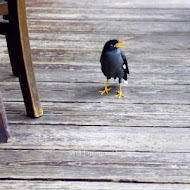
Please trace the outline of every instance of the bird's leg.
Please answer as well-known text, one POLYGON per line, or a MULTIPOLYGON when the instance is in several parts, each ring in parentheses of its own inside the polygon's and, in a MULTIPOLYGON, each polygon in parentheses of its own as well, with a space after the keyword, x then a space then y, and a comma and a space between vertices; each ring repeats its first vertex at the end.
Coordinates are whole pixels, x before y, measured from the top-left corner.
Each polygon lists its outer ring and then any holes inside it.
POLYGON ((107 95, 110 90, 111 90, 111 86, 109 89, 108 86, 109 79, 108 78, 105 85, 105 89, 101 91, 98 92, 102 95, 106 93, 107 95))
POLYGON ((120 82, 119 85, 119 90, 116 96, 118 98, 124 97, 122 98, 126 97, 122 94, 122 86, 120 82))

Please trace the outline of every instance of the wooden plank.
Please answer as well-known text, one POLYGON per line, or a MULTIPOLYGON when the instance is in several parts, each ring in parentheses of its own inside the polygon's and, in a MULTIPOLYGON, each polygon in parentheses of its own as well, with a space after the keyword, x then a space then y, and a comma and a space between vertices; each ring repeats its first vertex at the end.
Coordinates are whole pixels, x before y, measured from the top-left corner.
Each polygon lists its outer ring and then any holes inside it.
MULTIPOLYGON (((61 69, 54 72, 52 71, 42 71, 42 69, 38 70, 36 70, 36 76, 37 82, 41 83, 44 82, 50 82, 71 83, 84 83, 89 82, 96 83, 100 83, 104 86, 105 78, 103 74, 102 75, 99 67, 99 72, 94 73, 89 71, 83 72, 77 71, 77 75, 73 74, 73 71, 66 70, 62 72, 61 69), (53 79, 52 77, 52 72, 54 75, 53 79), (85 79, 84 77, 85 74, 85 79)), ((189 85, 190 81, 189 74, 178 73, 172 74, 173 73, 167 74, 159 74, 161 73, 153 74, 145 74, 146 72, 144 73, 134 73, 130 74, 129 79, 129 85, 160 85, 189 85)), ((12 77, 11 73, 9 69, 7 69, 2 75, 1 73, 0 80, 4 82, 4 83, 9 82, 17 82, 17 79, 12 77)), ((110 82, 111 85, 119 83, 118 82, 118 80, 111 79, 110 82)), ((5 69, 1 69, 2 71, 5 69)), ((125 87, 123 88, 127 88, 129 87, 125 87)))
MULTIPOLYGON (((54 50, 56 49, 48 49, 38 48, 40 49, 33 50, 34 61, 37 62, 46 63, 61 64, 59 63, 68 64, 74 64, 72 63, 81 64, 91 64, 89 63, 99 64, 99 58, 101 53, 100 51, 102 50, 97 51, 81 50, 80 51, 74 50, 64 49, 66 48, 54 50), (83 59, 81 61, 81 57, 82 55, 83 59)), ((133 64, 139 65, 142 64, 151 63, 160 62, 160 64, 165 66, 169 61, 169 65, 174 60, 178 62, 178 66, 179 65, 181 60, 182 64, 186 66, 189 65, 189 52, 187 51, 182 50, 178 51, 162 50, 161 51, 149 52, 144 52, 140 51, 135 53, 135 51, 128 51, 128 55, 130 55, 129 61, 130 65, 133 64)), ((7 62, 8 60, 7 54, 5 54, 1 57, 0 61, 3 62, 7 62)))
MULTIPOLYGON (((169 55, 173 52, 177 53, 182 51, 183 49, 184 53, 189 51, 190 50, 190 46, 188 44, 187 40, 186 40, 189 36, 184 35, 179 37, 175 40, 173 40, 174 36, 170 37, 162 37, 159 35, 150 35, 148 40, 146 36, 140 35, 133 37, 130 37, 135 39, 126 39, 124 44, 126 48, 122 50, 130 57, 135 56, 131 53, 134 51, 141 53, 144 52, 148 52, 156 53, 156 51, 161 51, 162 53, 163 48, 169 55), (137 40, 137 43, 134 42, 134 40, 137 40), (145 51, 144 48, 148 49, 145 51), (180 42, 178 41, 177 40, 180 40, 180 42)), ((104 37, 90 41, 87 39, 83 39, 83 41, 79 41, 77 38, 63 39, 62 35, 62 39, 58 38, 57 39, 53 41, 50 39, 45 39, 41 36, 42 39, 34 39, 31 44, 33 48, 33 52, 35 52, 34 49, 40 49, 44 47, 47 51, 53 49, 53 48, 57 48, 57 50, 65 49, 65 50, 69 51, 69 50, 78 52, 88 50, 90 54, 99 52, 101 56, 101 54, 105 41, 106 43, 106 38, 104 37), (75 49, 72 48, 75 47, 75 49), (64 48, 63 46, 64 43, 64 48)), ((115 39, 114 35, 111 39, 115 39)), ((78 36, 79 39, 82 36, 78 36)), ((120 37, 117 37, 117 39, 120 39, 120 37)), ((98 60, 96 58, 94 62, 98 60)), ((121 37, 122 40, 124 38, 122 37, 121 37)), ((40 37, 39 35, 38 38, 40 37)))
MULTIPOLYGON (((100 64, 81 65, 67 64, 41 64, 39 63, 35 65, 35 71, 37 82, 50 82, 73 83, 87 83, 85 82, 99 83, 103 84, 105 78, 101 71, 100 64)), ((189 71, 190 73, 190 67, 184 66, 168 65, 168 64, 164 66, 159 64, 150 66, 151 65, 139 65, 132 64, 130 67, 129 84, 132 85, 142 84, 151 85, 186 85, 190 84, 189 71)), ((7 82, 18 82, 18 78, 12 77, 11 69, 9 63, 1 64, 1 70, 2 74, 0 76, 0 81, 7 82)), ((110 80, 111 85, 119 81, 110 80)))
MULTIPOLYGON (((171 36, 169 35, 165 36, 158 34, 146 35, 140 34, 142 35, 131 35, 127 37, 121 36, 107 35, 109 36, 102 35, 96 36, 92 34, 88 35, 80 34, 78 36, 65 34, 57 35, 55 39, 53 34, 47 33, 37 34, 33 33, 30 35, 31 39, 31 43, 33 50, 42 48, 47 49, 52 49, 57 48, 58 50, 62 49, 74 51, 80 51, 89 50, 89 53, 97 52, 101 52, 106 41, 106 39, 112 39, 116 38, 125 40, 125 44, 126 48, 122 50, 130 57, 133 56, 128 52, 133 52, 134 50, 140 52, 145 52, 145 47, 147 52, 151 52, 160 50, 161 51, 164 49, 171 52, 175 52, 183 50, 184 51, 188 51, 190 48, 186 39, 189 38, 189 35, 185 35, 176 36, 178 35, 171 36), (135 44, 135 39, 137 41, 135 44)), ((6 51, 6 44, 2 39, 1 46, 2 50, 6 51)))
POLYGON ((7 15, 8 13, 8 5, 6 1, 2 0, 0 2, 0 15, 7 15))
POLYGON ((114 21, 118 20, 119 22, 122 21, 155 21, 153 22, 162 21, 173 21, 180 22, 189 21, 190 17, 188 9, 184 9, 182 12, 181 9, 147 9, 134 9, 120 8, 119 10, 114 8, 107 9, 93 8, 90 7, 86 8, 79 8, 81 7, 73 8, 67 8, 63 7, 59 8, 59 7, 55 8, 49 7, 28 7, 27 11, 29 20, 84 20, 99 20, 103 19, 105 21, 114 21))
MULTIPOLYGON (((94 37, 96 34, 90 34, 90 38, 84 37, 85 35, 76 34, 69 37, 69 34, 59 35, 56 34, 56 39, 54 39, 55 34, 50 34, 46 32, 40 35, 34 34, 32 36, 32 46, 33 60, 38 63, 69 64, 99 64, 99 59, 101 54, 102 48, 106 40, 111 38, 115 38, 126 39, 126 45, 127 47, 124 51, 126 52, 130 65, 130 66, 137 65, 144 65, 151 64, 149 65, 159 64, 163 66, 170 65, 175 65, 177 66, 182 65, 189 66, 189 47, 187 39, 189 35, 182 33, 181 37, 175 34, 175 35, 159 35, 140 35, 136 36, 131 34, 127 37, 123 35, 113 35, 115 34, 104 36, 106 35, 101 35, 100 39, 94 37), (78 41, 78 39, 82 39, 82 41, 78 41), (52 43, 52 38, 54 40, 52 43), (81 60, 81 55, 83 56, 81 60), (92 40, 88 40, 91 38, 92 40)), ((2 54, 0 58, 0 62, 8 62, 9 60, 7 54, 4 52, 7 52, 6 43, 2 41, 2 54)))
POLYGON ((29 32, 33 33, 36 32, 40 33, 43 32, 50 33, 48 32, 61 33, 68 33, 66 34, 72 33, 76 34, 81 33, 85 34, 89 33, 94 34, 108 34, 117 35, 119 34, 125 36, 132 34, 134 35, 139 34, 159 34, 168 33, 172 35, 180 34, 183 33, 187 34, 189 31, 190 27, 190 23, 188 22, 177 22, 177 26, 176 27, 176 22, 148 22, 144 21, 140 22, 139 21, 135 22, 133 21, 129 22, 123 21, 111 21, 110 24, 102 20, 97 21, 97 20, 93 21, 93 20, 80 21, 76 20, 70 20, 66 21, 61 19, 59 20, 51 20, 51 22, 48 20, 38 20, 40 21, 33 20, 29 20, 29 32), (122 25, 122 29, 121 31, 121 27, 122 25))
MULTIPOLYGON (((179 55, 179 53, 183 55, 188 52, 190 48, 186 39, 190 36, 186 35, 180 36, 171 36, 155 35, 151 35, 147 36, 147 35, 130 36, 126 39, 128 37, 121 36, 117 37, 113 35, 107 36, 102 35, 98 37, 98 38, 91 34, 90 36, 86 37, 83 35, 71 35, 69 38, 68 34, 62 35, 57 35, 56 39, 54 39, 53 34, 45 33, 38 35, 33 33, 31 36, 31 43, 33 50, 33 56, 42 56, 43 54, 47 56, 49 51, 53 51, 54 49, 54 54, 60 57, 60 54, 57 53, 63 51, 62 57, 62 61, 70 51, 76 56, 74 52, 79 53, 86 52, 87 49, 91 55, 99 53, 99 56, 95 57, 93 62, 99 63, 99 59, 103 46, 107 39, 112 38, 124 39, 126 48, 123 50, 127 55, 130 61, 134 56, 134 51, 135 51, 141 54, 146 53, 158 54, 158 51, 166 51, 168 55, 171 55, 171 59, 173 57, 172 53, 176 54, 175 56, 179 55), (37 50, 43 49, 41 48, 45 49, 43 51, 37 54, 37 50), (137 42, 135 43, 135 39, 137 42)), ((2 41, 1 49, 6 53, 6 43, 2 41)), ((78 61, 76 60, 75 62, 82 61, 78 56, 78 61)), ((173 60, 168 63, 166 64, 172 63, 173 60)), ((142 62, 140 59, 138 62, 142 62)), ((86 57, 89 58, 89 55, 86 57)), ((89 60, 89 64, 91 63, 89 60)))
MULTIPOLYGON (((95 64, 99 64, 99 61, 101 53, 102 48, 99 48, 98 51, 80 49, 82 50, 72 50, 68 48, 68 50, 65 46, 65 48, 59 49, 48 49, 40 48, 32 50, 35 62, 43 63, 64 64, 91 64, 91 63, 95 64), (83 56, 83 58, 81 61, 81 56, 83 56)), ((150 52, 140 50, 136 52, 132 49, 125 52, 130 57, 128 58, 130 65, 138 65, 142 64, 147 65, 147 63, 151 63, 154 64, 159 62, 161 66, 162 65, 166 66, 168 62, 169 65, 173 63, 173 61, 178 63, 177 64, 177 65, 189 65, 189 54, 188 50, 164 50, 166 51, 162 50, 148 51, 150 52), (180 64, 180 60, 182 63, 180 64)), ((3 62, 8 62, 8 58, 6 53, 1 57, 0 61, 3 62)), ((105 39, 104 42, 106 41, 105 39)))
POLYGON ((43 103, 44 111, 44 116, 36 120, 30 119, 26 119, 25 115, 25 111, 21 103, 16 103, 10 102, 6 107, 9 123, 24 124, 28 123, 38 125, 49 124, 56 125, 54 124, 69 125, 95 125, 102 126, 100 125, 113 126, 111 125, 120 126, 142 126, 157 127, 161 126, 168 127, 189 127, 190 120, 189 115, 190 115, 189 108, 190 108, 189 104, 185 105, 175 104, 172 105, 168 104, 137 104, 131 104, 127 103, 126 104, 124 100, 120 100, 120 103, 117 103, 117 98, 115 102, 111 101, 105 102, 88 102, 74 103, 76 102, 61 103, 61 99, 57 102, 49 103, 43 103))
MULTIPOLYGON (((0 149, 2 150, 6 149, 8 153, 10 149, 39 150, 40 155, 40 150, 47 149, 52 151, 57 150, 79 150, 83 151, 92 150, 110 151, 149 152, 166 152, 164 153, 171 152, 180 153, 182 152, 190 154, 190 149, 189 145, 190 141, 190 137, 189 128, 177 128, 155 127, 145 127, 141 126, 137 127, 117 126, 119 125, 111 126, 94 126, 96 125, 90 126, 81 125, 80 118, 78 116, 79 125, 65 125, 61 124, 53 125, 50 123, 39 124, 35 125, 36 124, 25 116, 25 120, 21 120, 20 124, 15 124, 15 122, 10 124, 10 128, 12 136, 12 141, 8 143, 4 144, 0 144, 0 149), (25 122, 27 124, 22 124, 25 122)), ((179 157, 177 163, 183 157, 179 157)), ((20 118, 19 114, 15 116, 20 118)), ((12 119, 9 119, 10 123, 11 123, 12 119)))
POLYGON ((124 190, 152 190, 189 190, 190 186, 189 184, 140 184, 136 183, 132 184, 128 183, 117 183, 111 182, 113 183, 105 182, 75 182, 55 181, 31 181, 27 180, 27 181, 22 180, 22 181, 18 180, 10 181, 12 180, 9 180, 5 181, 1 181, 1 183, 0 190, 19 190, 23 188, 26 190, 39 190, 43 189, 53 190, 57 189, 78 190, 82 190, 86 189, 91 190, 113 190, 117 189, 124 190))
POLYGON ((190 8, 190 4, 189 1, 184 0, 178 1, 180 0, 168 0, 164 1, 162 0, 157 0, 152 2, 145 0, 140 1, 136 0, 127 0, 129 1, 124 0, 120 0, 116 2, 117 1, 112 0, 106 1, 99 0, 92 2, 94 1, 88 0, 82 0, 84 1, 76 2, 75 0, 69 1, 71 0, 57 0, 56 3, 52 0, 40 1, 38 0, 37 2, 39 3, 34 3, 37 1, 33 0, 35 1, 28 1, 27 4, 28 7, 47 7, 51 6, 52 8, 56 7, 76 7, 74 8, 82 7, 89 8, 95 7, 99 9, 106 8, 116 8, 114 9, 121 8, 134 8, 132 9, 139 8, 190 8))
MULTIPOLYGON (((148 39, 147 35, 146 37, 142 35, 134 37, 134 39, 126 40, 126 45, 128 47, 124 50, 129 60, 130 66, 141 65, 152 65, 159 64, 162 66, 171 66, 173 65, 178 66, 182 65, 187 66, 189 65, 189 46, 187 43, 187 35, 179 37, 175 36, 166 37, 164 38, 159 35, 154 35, 148 39), (181 42, 172 39, 175 38, 181 42), (133 42, 137 39, 137 43, 133 42), (154 39, 157 38, 157 40, 154 39)), ((77 65, 88 64, 94 64, 98 65, 102 49, 103 46, 106 40, 110 39, 109 37, 105 39, 105 36, 100 38, 101 42, 97 39, 99 41, 91 41, 87 43, 88 39, 84 39, 84 36, 79 35, 78 38, 82 37, 84 41, 77 42, 77 38, 72 39, 72 36, 69 41, 68 38, 58 37, 53 43, 50 38, 54 36, 43 34, 47 36, 44 40, 42 35, 32 41, 32 47, 33 59, 35 63, 64 64, 73 64, 77 65), (36 45, 40 43, 42 45, 36 45)), ((4 52, 7 52, 6 44, 4 42, 4 46, 2 48, 2 53, 0 59, 1 62, 4 63, 9 61, 7 54, 4 52)), ((120 39, 124 38, 120 34, 120 39)), ((114 38, 113 34, 112 38, 114 38)))
MULTIPOLYGON (((95 35, 97 34, 90 33, 87 35, 82 33, 78 33, 78 36, 74 33, 69 34, 65 33, 58 33, 55 39, 55 35, 51 33, 44 32, 40 33, 37 33, 33 32, 35 33, 30 33, 30 38, 33 46, 33 43, 35 43, 35 40, 47 41, 51 41, 53 44, 56 42, 59 44, 60 41, 63 41, 65 46, 65 44, 69 46, 72 42, 72 45, 76 45, 77 47, 81 45, 81 49, 83 46, 93 49, 91 48, 98 47, 102 47, 104 44, 104 40, 110 38, 108 39, 113 39, 117 37, 117 38, 125 40, 126 45, 127 45, 125 50, 127 50, 131 48, 131 46, 137 48, 138 46, 139 45, 143 47, 143 43, 147 44, 148 46, 152 43, 156 43, 157 41, 158 48, 153 46, 150 48, 159 49, 158 47, 160 47, 164 46, 169 49, 170 48, 171 49, 175 43, 177 45, 181 45, 183 44, 187 46, 188 46, 188 42, 185 40, 189 37, 189 33, 174 34, 172 35, 168 33, 165 33, 164 36, 162 34, 156 33, 149 35, 151 34, 140 34, 136 35, 130 34, 126 36, 118 34, 106 34, 106 36, 103 34, 95 35), (137 43, 137 42, 141 42, 142 43, 137 43), (158 43, 160 42, 161 44, 158 43)), ((1 45, 4 47, 6 45, 5 43, 1 45)), ((35 44, 37 45, 33 47, 39 46, 41 45, 39 44, 35 44)), ((181 48, 179 46, 176 50, 181 48)))
POLYGON ((148 153, 126 152, 107 152, 75 151, 39 150, 0 150, 0 167, 1 169, 0 178, 27 179, 76 179, 95 180, 132 181, 142 182, 177 183, 189 183, 190 167, 190 153, 148 153))
MULTIPOLYGON (((76 77, 77 76, 72 76, 73 74, 74 73, 79 74, 78 80, 82 82, 85 80, 80 77, 81 73, 82 74, 89 79, 90 79, 88 75, 90 72, 91 74, 96 76, 88 82, 93 82, 94 80, 101 81, 96 78, 96 77, 102 75, 100 62, 99 64, 85 64, 87 65, 81 64, 56 64, 36 62, 35 67, 35 72, 37 76, 37 78, 44 82, 48 82, 50 76, 47 75, 56 75, 52 77, 51 81, 56 82, 57 80, 60 82, 64 82, 61 75, 66 75, 66 74, 71 77, 76 77), (41 75, 42 75, 44 79, 43 81, 40 76, 41 75), (58 77, 60 77, 62 78, 58 80, 58 77)), ((157 62, 151 65, 148 63, 146 64, 136 65, 133 63, 130 67, 132 73, 130 73, 129 78, 132 74, 132 76, 137 78, 137 76, 141 74, 148 75, 158 75, 158 79, 159 79, 159 75, 163 75, 162 77, 169 75, 173 75, 174 78, 177 75, 186 75, 190 72, 190 68, 189 66, 181 65, 177 65, 177 61, 173 64, 161 65, 157 62)), ((12 82, 13 82, 17 81, 15 77, 10 77, 11 71, 10 73, 11 66, 10 66, 7 61, 5 64, 1 63, 1 71, 2 71, 1 75, 9 77, 12 82)), ((3 78, 2 76, 2 80, 3 82, 3 78)))
MULTIPOLYGON (((92 83, 88 83, 88 80, 84 83, 52 83, 39 83, 38 87, 40 95, 42 101, 49 102, 90 102, 94 103, 96 102, 100 103, 106 102, 128 104, 133 103, 138 104, 142 103, 149 104, 189 104, 190 96, 189 90, 190 90, 188 85, 148 85, 144 84, 123 86, 123 93, 126 94, 126 98, 119 99, 115 98, 115 95, 118 90, 118 84, 111 85, 113 90, 107 95, 101 95, 97 92, 105 87, 105 81, 102 81, 102 84, 92 83)), ((19 88, 19 84, 16 82, 9 82, 5 83, 1 83, 2 94, 4 94, 4 101, 22 101, 21 94, 19 88)))

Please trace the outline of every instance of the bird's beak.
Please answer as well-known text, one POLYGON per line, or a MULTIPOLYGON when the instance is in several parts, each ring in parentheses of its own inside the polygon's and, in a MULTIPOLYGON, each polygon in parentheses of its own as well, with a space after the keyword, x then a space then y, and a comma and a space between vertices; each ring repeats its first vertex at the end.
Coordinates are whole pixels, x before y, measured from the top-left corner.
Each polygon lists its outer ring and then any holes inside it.
POLYGON ((125 48, 125 46, 121 45, 120 44, 120 43, 124 43, 124 41, 119 40, 117 44, 114 46, 117 48, 125 48))

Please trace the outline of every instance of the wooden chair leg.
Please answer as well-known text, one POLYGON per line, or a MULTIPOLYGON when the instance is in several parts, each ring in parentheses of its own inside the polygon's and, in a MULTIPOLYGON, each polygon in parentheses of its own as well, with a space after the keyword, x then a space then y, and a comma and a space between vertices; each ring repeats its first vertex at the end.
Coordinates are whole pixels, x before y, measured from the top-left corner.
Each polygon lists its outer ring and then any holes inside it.
POLYGON ((9 142, 10 140, 10 135, 8 126, 7 121, 6 113, 4 108, 1 93, 0 95, 0 135, 1 133, 0 137, 0 141, 5 142, 9 142))
MULTIPOLYGON (((16 42, 17 38, 16 40, 12 34, 12 30, 11 32, 10 27, 8 27, 9 30, 7 31, 6 36, 7 46, 9 54, 10 62, 12 67, 13 75, 18 77, 19 76, 18 72, 19 72, 17 68, 16 64, 19 60, 17 59, 19 59, 17 53, 17 51, 15 51, 15 45, 13 44, 18 44, 18 42, 16 42)), ((8 15, 7 15, 3 17, 5 19, 3 20, 8 20, 8 15)))
POLYGON ((14 74, 18 76, 26 108, 27 114, 28 116, 33 117, 38 117, 42 115, 43 113, 41 105, 38 94, 36 83, 33 66, 31 57, 31 53, 29 41, 28 31, 27 27, 26 14, 25 0, 9 0, 8 2, 9 18, 8 16, 10 30, 6 38, 12 64, 12 66, 14 74))

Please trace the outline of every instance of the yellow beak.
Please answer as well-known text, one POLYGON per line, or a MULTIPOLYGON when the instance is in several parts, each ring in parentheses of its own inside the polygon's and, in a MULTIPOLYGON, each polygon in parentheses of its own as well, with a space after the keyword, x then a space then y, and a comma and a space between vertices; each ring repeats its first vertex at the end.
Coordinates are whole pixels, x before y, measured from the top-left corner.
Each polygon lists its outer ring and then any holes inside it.
POLYGON ((125 48, 125 46, 121 45, 120 44, 120 43, 124 43, 124 41, 119 40, 117 44, 114 46, 117 48, 125 48))

